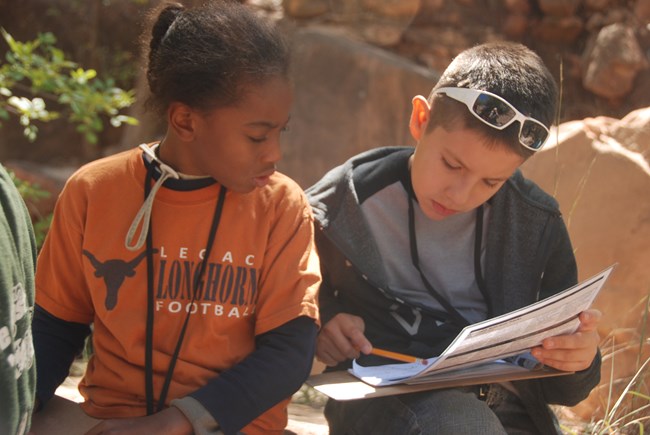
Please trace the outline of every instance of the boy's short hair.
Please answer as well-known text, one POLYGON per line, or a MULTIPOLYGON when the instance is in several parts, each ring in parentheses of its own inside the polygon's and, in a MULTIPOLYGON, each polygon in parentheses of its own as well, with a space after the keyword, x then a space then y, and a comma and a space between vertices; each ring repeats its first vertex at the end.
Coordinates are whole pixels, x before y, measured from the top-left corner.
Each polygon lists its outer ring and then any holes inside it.
POLYGON ((428 98, 432 108, 428 128, 428 132, 439 126, 449 130, 459 128, 469 128, 478 132, 485 137, 488 146, 504 143, 513 151, 525 158, 531 157, 533 152, 521 146, 518 139, 519 124, 517 121, 502 131, 490 127, 476 119, 463 104, 441 94, 435 94, 436 90, 443 87, 456 87, 469 88, 487 91, 501 96, 521 112, 539 121, 548 127, 553 123, 556 113, 557 96, 558 92, 555 80, 539 56, 523 44, 508 42, 494 42, 476 46, 463 51, 450 63, 433 89, 428 98))

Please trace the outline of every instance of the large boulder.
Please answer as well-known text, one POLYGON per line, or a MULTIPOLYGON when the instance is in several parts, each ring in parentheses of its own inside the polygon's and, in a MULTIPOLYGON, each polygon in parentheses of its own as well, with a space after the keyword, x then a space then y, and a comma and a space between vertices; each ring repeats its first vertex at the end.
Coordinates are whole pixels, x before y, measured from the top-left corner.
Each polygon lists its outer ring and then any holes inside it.
POLYGON ((601 384, 588 399, 575 408, 577 413, 585 419, 602 414, 609 392, 610 381, 614 379, 614 392, 620 392, 638 368, 637 364, 650 356, 650 347, 644 340, 650 329, 643 319, 647 309, 646 301, 650 293, 650 166, 650 108, 644 108, 631 113, 621 120, 605 117, 590 118, 561 124, 553 134, 550 145, 527 162, 523 167, 524 174, 535 181, 558 199, 573 242, 581 279, 587 278, 613 263, 618 264, 594 305, 604 313, 599 330, 603 342, 602 348, 604 359, 601 384))
POLYGON ((279 166, 281 170, 294 178, 302 187, 307 187, 323 176, 325 172, 353 155, 370 148, 389 145, 415 145, 408 128, 412 97, 419 94, 427 95, 439 77, 430 70, 418 66, 386 51, 326 30, 306 29, 297 31, 292 35, 293 49, 293 71, 295 94, 290 127, 283 139, 283 157, 279 166))
POLYGON ((585 53, 583 80, 583 86, 595 94, 607 98, 622 98, 632 91, 637 74, 648 66, 646 56, 635 35, 633 28, 622 24, 613 24, 602 28, 587 49, 585 53))

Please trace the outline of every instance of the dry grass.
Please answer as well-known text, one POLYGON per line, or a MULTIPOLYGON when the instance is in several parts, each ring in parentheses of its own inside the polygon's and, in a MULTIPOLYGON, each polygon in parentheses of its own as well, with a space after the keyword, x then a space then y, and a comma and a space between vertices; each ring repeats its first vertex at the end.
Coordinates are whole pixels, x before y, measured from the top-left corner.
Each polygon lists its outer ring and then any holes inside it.
POLYGON ((648 375, 650 371, 650 341, 646 335, 649 324, 648 315, 650 311, 650 291, 648 295, 642 302, 644 306, 643 315, 636 330, 626 342, 617 343, 616 337, 625 336, 618 331, 612 331, 603 341, 601 345, 604 367, 609 367, 609 375, 606 387, 607 393, 597 417, 588 422, 581 421, 569 408, 557 407, 555 410, 562 423, 562 429, 567 434, 583 435, 630 434, 645 434, 646 430, 650 430, 650 388, 648 375), (636 370, 630 375, 626 375, 626 370, 630 365, 629 358, 624 358, 630 355, 636 355, 636 370), (617 357, 621 362, 624 367, 618 367, 617 357), (623 373, 622 377, 616 373, 623 373))

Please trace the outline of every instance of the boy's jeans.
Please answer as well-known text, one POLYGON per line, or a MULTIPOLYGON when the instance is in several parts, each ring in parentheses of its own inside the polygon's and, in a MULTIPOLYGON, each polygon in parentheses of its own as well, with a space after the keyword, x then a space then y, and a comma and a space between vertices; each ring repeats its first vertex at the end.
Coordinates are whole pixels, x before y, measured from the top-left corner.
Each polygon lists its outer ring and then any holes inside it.
POLYGON ((498 385, 492 385, 487 401, 479 399, 477 387, 469 387, 429 391, 370 399, 343 402, 331 400, 326 404, 325 412, 331 435, 356 434, 414 435, 505 434, 538 434, 533 424, 520 401, 515 395, 498 385))

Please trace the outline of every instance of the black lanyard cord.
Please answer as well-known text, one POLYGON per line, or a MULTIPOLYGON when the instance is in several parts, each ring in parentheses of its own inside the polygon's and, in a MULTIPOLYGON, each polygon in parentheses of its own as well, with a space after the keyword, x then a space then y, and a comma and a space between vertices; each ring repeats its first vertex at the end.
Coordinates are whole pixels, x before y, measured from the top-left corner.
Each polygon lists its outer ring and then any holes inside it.
MULTIPOLYGON (((161 411, 164 406, 177 360, 180 352, 191 314, 191 306, 196 299, 197 295, 216 236, 220 221, 227 189, 221 185, 206 246, 204 258, 199 263, 199 271, 194 276, 192 296, 187 311, 174 351, 172 355, 160 395, 156 412, 161 411)), ((153 393, 153 365, 152 361, 153 347, 154 303, 153 256, 152 227, 150 224, 147 236, 147 309, 145 355, 145 389, 147 405, 147 415, 154 414, 153 393)), ((145 180, 145 198, 149 195, 153 164, 145 180)))
POLYGON ((487 317, 491 318, 493 314, 492 304, 491 300, 488 296, 481 266, 481 248, 483 241, 483 225, 484 213, 483 204, 477 208, 476 216, 475 235, 474 264, 474 272, 477 285, 486 302, 488 312, 487 317))
MULTIPOLYGON (((152 344, 153 338, 153 320, 154 300, 153 271, 153 263, 152 258, 153 254, 152 237, 152 226, 150 221, 150 223, 146 237, 147 267, 147 308, 145 350, 145 392, 147 403, 147 415, 153 414, 153 387, 152 368, 152 358, 153 348, 152 344)), ((153 177, 154 166, 152 164, 148 169, 145 181, 144 191, 145 201, 151 190, 150 182, 153 177)))
MULTIPOLYGON (((428 291, 441 305, 450 317, 451 321, 458 326, 463 327, 469 325, 469 322, 455 309, 451 303, 432 286, 420 268, 415 227, 414 205, 413 207, 414 198, 409 197, 409 207, 408 211, 410 252, 413 265, 419 273, 422 281, 428 291)), ((486 301, 488 301, 484 287, 480 262, 480 249, 482 242, 483 210, 482 205, 477 208, 475 245, 474 254, 474 260, 475 272, 477 284, 486 301)))

